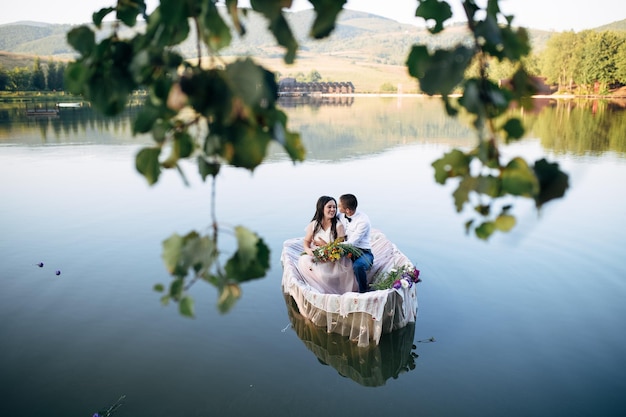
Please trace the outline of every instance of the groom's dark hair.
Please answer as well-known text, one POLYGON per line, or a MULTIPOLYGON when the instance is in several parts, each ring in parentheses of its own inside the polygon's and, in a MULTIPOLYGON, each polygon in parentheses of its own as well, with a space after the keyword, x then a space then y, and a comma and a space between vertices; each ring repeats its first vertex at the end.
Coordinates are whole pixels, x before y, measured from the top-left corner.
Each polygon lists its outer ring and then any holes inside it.
POLYGON ((343 206, 355 212, 358 205, 357 197, 352 194, 343 194, 339 198, 343 206))

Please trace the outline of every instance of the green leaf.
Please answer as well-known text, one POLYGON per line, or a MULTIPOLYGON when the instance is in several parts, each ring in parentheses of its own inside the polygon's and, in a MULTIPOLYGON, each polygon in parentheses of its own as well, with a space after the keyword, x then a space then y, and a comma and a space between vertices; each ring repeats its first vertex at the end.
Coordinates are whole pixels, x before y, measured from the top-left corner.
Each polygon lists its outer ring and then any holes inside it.
POLYGON ((490 214, 491 210, 491 206, 488 204, 481 204, 474 207, 474 210, 482 216, 487 216, 490 214))
POLYGON ((160 148, 142 148, 136 156, 136 168, 146 179, 150 185, 156 184, 161 171, 159 160, 158 160, 161 150, 160 148))
POLYGON ((208 236, 200 236, 197 232, 193 231, 184 236, 184 245, 181 251, 181 260, 185 268, 193 267, 196 274, 201 275, 207 272, 212 266, 218 255, 218 251, 215 240, 208 236))
POLYGON ((75 62, 68 63, 64 76, 65 86, 68 92, 74 94, 79 95, 83 94, 87 81, 89 75, 86 67, 79 62, 75 62))
POLYGON ((196 231, 192 231, 183 237, 177 234, 174 234, 164 241, 162 245, 163 249, 162 253, 162 257, 169 273, 175 276, 182 277, 186 276, 190 268, 193 268, 196 274, 201 275, 207 272, 212 266, 218 255, 217 247, 214 240, 207 236, 201 236, 196 231))
POLYGON ((217 305, 220 313, 226 313, 231 310, 235 303, 241 296, 241 290, 238 284, 228 284, 220 289, 220 293, 217 305))
POLYGON ((169 273, 176 276, 186 276, 187 271, 182 264, 181 259, 182 249, 184 242, 183 237, 177 234, 174 234, 162 243, 163 250, 162 251, 162 258, 169 273))
POLYGON ((298 46, 297 42, 294 37, 288 24, 282 13, 282 8, 290 6, 291 0, 286 3, 282 0, 275 0, 271 1, 263 0, 251 0, 250 2, 252 9, 264 15, 269 20, 269 28, 279 45, 284 46, 287 50, 284 57, 285 64, 293 64, 298 46))
POLYGON ((226 25, 213 1, 203 1, 202 4, 200 19, 202 22, 202 35, 204 40, 211 50, 217 51, 230 45, 232 37, 230 28, 226 25))
POLYGON ((453 194, 455 205, 457 212, 461 212, 464 205, 469 199, 470 192, 474 190, 476 185, 476 179, 468 176, 463 178, 459 183, 457 188, 453 194))
POLYGON ((220 155, 233 166, 246 168, 252 170, 262 163, 265 157, 268 145, 272 138, 269 132, 265 131, 262 127, 251 126, 243 121, 237 119, 236 123, 224 128, 213 124, 211 128, 221 144, 220 155))
POLYGON ((506 57, 513 62, 516 62, 520 60, 531 52, 531 45, 529 35, 526 29, 520 26, 515 32, 508 24, 502 31, 503 50, 506 57))
POLYGON ((406 64, 408 68, 409 74, 413 77, 419 79, 425 76, 427 70, 430 64, 430 55, 428 50, 425 45, 414 45, 411 50, 407 59, 406 64))
POLYGON ((233 92, 237 96, 248 106, 252 108, 256 111, 273 107, 277 99, 278 93, 278 87, 275 80, 275 75, 261 66, 256 64, 251 59, 248 58, 244 59, 240 59, 226 66, 225 73, 233 92))
POLYGON ((199 172, 204 182, 208 176, 216 177, 220 170, 221 164, 217 162, 210 162, 201 156, 198 156, 197 160, 198 164, 199 172))
POLYGON ((179 304, 179 311, 182 316, 193 318, 194 316, 194 301, 190 296, 186 295, 180 299, 179 304))
POLYGON ((557 163, 550 163, 544 159, 542 159, 535 162, 534 171, 540 184, 540 191, 535 198, 536 207, 540 207, 550 200, 563 197, 569 186, 569 179, 567 174, 561 171, 557 163))
POLYGON ((512 92, 515 98, 519 100, 523 98, 527 98, 537 93, 537 88, 535 80, 522 68, 519 68, 513 75, 511 85, 513 88, 512 92))
POLYGON ((154 122, 152 126, 152 134, 153 138, 156 142, 160 144, 164 142, 167 138, 170 130, 172 126, 170 125, 169 121, 160 118, 161 114, 157 112, 156 116, 158 117, 154 122))
POLYGON ((99 11, 92 14, 92 20, 94 24, 97 28, 100 28, 103 20, 107 15, 116 10, 115 9, 114 7, 109 7, 107 8, 103 8, 99 10, 99 11))
POLYGON ((493 56, 501 60, 503 57, 503 45, 501 30, 497 22, 497 18, 493 15, 489 15, 483 20, 475 23, 475 34, 482 42, 482 49, 493 56))
POLYGON ((95 47, 95 33, 91 29, 86 26, 80 26, 69 31, 67 35, 67 40, 70 45, 82 55, 86 57, 90 56, 95 47))
POLYGON ((497 217, 495 221, 495 225, 496 229, 503 232, 507 232, 511 230, 515 225, 516 224, 516 220, 514 216, 502 214, 497 217))
POLYGON ((174 135, 174 146, 179 157, 180 158, 186 158, 190 156, 193 152, 195 148, 195 143, 192 136, 187 132, 176 132, 174 135))
POLYGON ((469 175, 470 170, 469 166, 472 158, 466 155, 465 153, 458 149, 454 149, 447 153, 441 158, 432 163, 432 165, 435 169, 435 178, 438 184, 444 184, 448 178, 459 176, 465 176, 469 175))
POLYGON ((195 148, 195 143, 192 136, 185 132, 176 132, 174 135, 174 140, 171 153, 169 157, 163 163, 164 168, 171 168, 176 166, 178 160, 180 159, 189 157, 193 152, 195 148))
POLYGON ((295 59, 297 48, 298 50, 298 44, 284 16, 282 14, 270 23, 269 28, 274 35, 279 45, 285 47, 286 51, 283 59, 286 64, 293 64, 295 59))
POLYGON ((142 14, 140 15, 145 16, 146 12, 146 6, 144 0, 134 0, 130 1, 118 1, 117 14, 117 18, 121 21, 126 25, 130 27, 135 26, 137 19, 137 15, 142 14))
POLYGON ((285 142, 284 147, 290 157, 293 161, 304 161, 305 159, 306 151, 300 135, 299 133, 285 132, 284 135, 285 142))
POLYGON ((146 133, 151 130, 158 119, 160 115, 159 109, 149 105, 145 105, 137 115, 133 123, 133 134, 142 133, 146 133))
POLYGON ((232 257, 227 262, 225 269, 229 281, 242 282, 253 279, 263 277, 269 268, 269 247, 255 234, 244 227, 238 226, 235 230, 238 243, 238 249, 232 257))
POLYGON ((188 18, 194 14, 190 8, 190 2, 175 0, 161 0, 158 8, 152 13, 149 21, 148 32, 152 33, 153 39, 151 39, 152 45, 161 47, 177 45, 187 39, 190 31, 188 18))
POLYGON ((480 117, 486 117, 493 118, 499 116, 508 109, 510 101, 510 92, 501 88, 493 82, 476 78, 466 80, 464 94, 459 100, 459 104, 465 108, 470 113, 478 115, 480 117))
POLYGON ((482 224, 475 228, 475 233, 477 237, 483 240, 487 240, 493 233, 496 229, 495 223, 490 221, 488 222, 483 222, 482 224))
POLYGON ((316 16, 309 33, 310 36, 315 39, 321 39, 329 36, 335 27, 335 23, 339 13, 342 11, 343 7, 347 2, 346 0, 310 0, 316 12, 316 16))
POLYGON ((512 118, 507 120, 502 129, 506 132, 506 141, 508 142, 512 140, 520 139, 523 135, 525 130, 522 123, 520 119, 516 118, 512 118))
POLYGON ((482 99, 481 89, 480 85, 482 81, 479 79, 467 79, 464 86, 463 96, 459 100, 459 104, 464 108, 470 113, 484 117, 485 109, 485 104, 482 99))
POLYGON ((495 177, 491 175, 484 176, 478 176, 475 189, 477 193, 485 195, 492 197, 497 197, 501 195, 501 182, 500 178, 495 177))
POLYGON ((450 94, 465 78, 465 72, 474 54, 474 50, 463 46, 458 46, 452 50, 436 50, 434 54, 430 54, 425 45, 417 45, 412 48, 406 63, 411 76, 418 78, 420 85, 420 89, 425 93, 431 95, 439 94, 446 95, 450 94))
POLYGON ((493 140, 484 140, 480 141, 478 146, 475 150, 475 155, 477 155, 479 160, 486 166, 493 169, 500 169, 499 158, 499 150, 495 141, 493 140))
POLYGON ((177 301, 179 301, 183 295, 184 287, 184 279, 179 277, 179 278, 174 279, 170 285, 169 296, 173 299, 177 301))
POLYGON ((446 2, 441 2, 437 0, 419 0, 419 5, 416 11, 416 17, 422 17, 428 23, 429 19, 435 21, 434 25, 428 29, 433 35, 443 30, 444 26, 444 22, 452 17, 452 11, 450 5, 446 2))
POLYGON ((502 172, 502 186, 503 192, 514 195, 529 197, 533 198, 538 195, 540 189, 538 180, 533 170, 528 165, 526 161, 520 157, 516 157, 510 161, 502 172))
POLYGON ((245 26, 241 22, 239 18, 238 10, 237 5, 237 0, 226 0, 226 5, 228 12, 231 17, 233 25, 240 36, 245 35, 246 31, 245 26))
POLYGON ((225 123, 226 119, 230 118, 232 111, 233 93, 229 85, 226 81, 225 71, 212 69, 208 70, 194 69, 191 75, 187 75, 181 78, 180 85, 183 92, 188 96, 190 105, 199 113, 208 118, 216 117, 215 123, 225 123))
POLYGON ((256 258, 257 252, 257 244, 259 240, 258 236, 253 232, 246 228, 242 226, 236 226, 235 229, 235 234, 237 239, 238 245, 239 260, 244 267, 246 266, 256 258))
POLYGON ((160 284, 155 284, 153 288, 155 292, 163 292, 165 289, 164 285, 159 283, 160 284))

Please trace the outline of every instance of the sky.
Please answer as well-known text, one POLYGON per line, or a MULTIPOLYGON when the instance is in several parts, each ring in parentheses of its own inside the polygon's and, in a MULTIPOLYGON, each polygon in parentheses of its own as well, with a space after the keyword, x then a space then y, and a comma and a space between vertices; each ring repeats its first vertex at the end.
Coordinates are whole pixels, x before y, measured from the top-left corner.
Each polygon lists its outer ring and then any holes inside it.
MULTIPOLYGON (((558 31, 573 30, 577 32, 621 20, 626 18, 626 2, 622 0, 590 0, 586 1, 558 0, 500 0, 500 7, 504 13, 515 15, 514 25, 535 29, 558 31)), ((0 16, 0 24, 12 23, 25 20, 50 23, 60 23, 79 24, 91 21, 92 13, 102 8, 113 6, 116 0, 18 0, 11 3, 10 7, 4 7, 0 16)), ((413 17, 417 4, 417 0, 349 0, 345 8, 364 11, 386 17, 404 23, 412 23, 423 25, 423 21, 413 17)), ((461 21, 463 17, 460 0, 447 0, 453 6, 454 20, 461 21)), ((307 0, 294 0, 294 9, 299 10, 310 5, 307 0)), ((146 0, 149 12, 158 4, 158 0, 146 0)), ((485 4, 487 0, 476 0, 479 5, 485 4)))

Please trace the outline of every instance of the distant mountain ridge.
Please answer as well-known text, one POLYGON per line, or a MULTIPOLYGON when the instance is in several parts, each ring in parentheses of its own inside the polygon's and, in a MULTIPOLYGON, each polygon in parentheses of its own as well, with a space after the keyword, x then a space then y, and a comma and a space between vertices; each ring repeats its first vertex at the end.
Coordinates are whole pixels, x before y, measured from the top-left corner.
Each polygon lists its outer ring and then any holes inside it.
MULTIPOLYGON (((410 48, 414 43, 423 42, 430 46, 445 47, 461 42, 468 37, 463 24, 453 25, 440 35, 432 36, 424 29, 365 12, 345 10, 340 14, 335 30, 330 38, 318 41, 309 39, 307 32, 314 17, 312 9, 286 14, 302 51, 320 54, 327 54, 382 64, 402 65, 410 48)), ((22 21, 13 23, 0 25, 0 51, 26 55, 35 55, 43 58, 70 59, 75 56, 75 51, 67 44, 66 33, 76 25, 64 24, 50 24, 42 22, 22 21)), ((267 23, 263 17, 255 13, 249 13, 245 20, 248 32, 244 39, 235 38, 230 47, 220 53, 225 56, 252 54, 260 58, 275 58, 283 53, 267 30, 267 23)), ((529 29, 534 50, 541 50, 553 32, 529 29)), ((196 49, 193 43, 194 36, 190 36, 188 41, 179 46, 180 52, 187 58, 195 57, 196 49)), ((596 30, 626 30, 626 19, 600 27, 596 30)))
MULTIPOLYGON (((351 82, 359 93, 395 92, 408 93, 420 92, 417 80, 407 72, 406 59, 412 46, 417 43, 424 44, 432 48, 449 48, 457 44, 471 41, 464 23, 451 24, 443 33, 433 36, 425 29, 368 13, 346 10, 340 14, 333 34, 328 39, 316 40, 308 38, 308 31, 314 18, 314 12, 310 10, 285 14, 300 45, 295 63, 287 66, 283 60, 285 50, 278 46, 267 28, 268 24, 264 17, 254 12, 248 13, 244 21, 248 33, 243 40, 235 36, 230 47, 219 52, 225 61, 241 56, 254 56, 255 61, 272 71, 280 78, 289 77, 303 79, 314 73, 329 82, 351 82)), ((75 52, 66 42, 66 33, 77 25, 61 24, 49 24, 38 22, 19 22, 0 26, 0 67, 5 70, 32 67, 36 56, 44 63, 51 60, 70 61, 76 56, 75 52)), ((534 52, 540 52, 545 46, 549 38, 558 32, 528 29, 534 52)), ((197 58, 196 37, 192 31, 186 41, 175 48, 187 59, 197 58)), ((621 30, 626 24, 626 20, 602 26, 602 30, 621 30)), ((131 29, 123 28, 120 37, 132 38, 131 29)), ((107 28, 96 36, 105 36, 112 23, 106 23, 107 28)), ((142 21, 133 31, 141 30, 142 21)))

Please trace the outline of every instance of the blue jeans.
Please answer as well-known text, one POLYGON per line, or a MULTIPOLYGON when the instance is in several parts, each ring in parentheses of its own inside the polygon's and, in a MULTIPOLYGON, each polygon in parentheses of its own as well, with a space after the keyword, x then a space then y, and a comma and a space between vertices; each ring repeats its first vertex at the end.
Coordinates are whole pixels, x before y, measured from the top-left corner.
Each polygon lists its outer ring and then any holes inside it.
POLYGON ((367 271, 369 271, 373 265, 374 257, 370 250, 363 250, 363 254, 359 257, 353 261, 353 269, 358 286, 359 293, 364 293, 369 291, 369 286, 367 280, 367 271))

